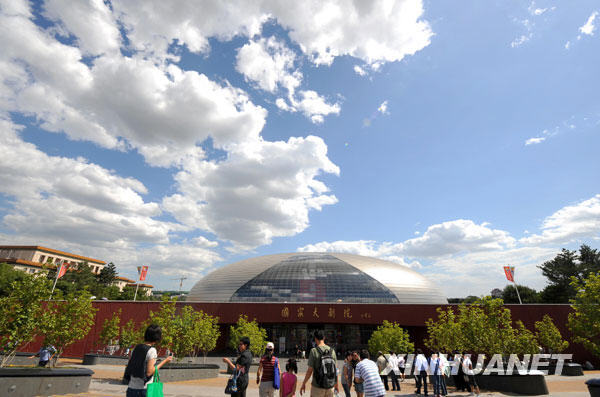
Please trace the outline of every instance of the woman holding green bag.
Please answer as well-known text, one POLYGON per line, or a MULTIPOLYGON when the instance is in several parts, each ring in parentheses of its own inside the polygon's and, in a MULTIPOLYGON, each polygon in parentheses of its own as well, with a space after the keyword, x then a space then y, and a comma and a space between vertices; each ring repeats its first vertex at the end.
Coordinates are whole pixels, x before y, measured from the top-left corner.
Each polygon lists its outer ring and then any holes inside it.
MULTIPOLYGON (((148 385, 154 381, 154 374, 158 375, 158 370, 165 364, 172 361, 173 357, 169 356, 164 360, 156 365, 157 353, 154 345, 162 340, 162 331, 159 325, 149 325, 145 332, 144 339, 145 342, 136 346, 127 365, 124 376, 124 380, 128 385, 126 393, 126 397, 146 397, 147 393, 148 385)), ((156 391, 152 390, 151 396, 162 396, 162 384, 159 385, 160 391, 156 391)))

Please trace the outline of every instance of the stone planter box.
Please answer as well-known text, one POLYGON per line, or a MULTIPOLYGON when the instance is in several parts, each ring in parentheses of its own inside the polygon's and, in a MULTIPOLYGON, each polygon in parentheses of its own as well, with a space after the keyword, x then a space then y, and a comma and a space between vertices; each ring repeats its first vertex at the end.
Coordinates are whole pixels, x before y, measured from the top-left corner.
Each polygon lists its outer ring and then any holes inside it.
POLYGON ((88 391, 93 371, 88 369, 48 368, 0 368, 0 395, 4 397, 22 397, 45 396, 84 393, 88 391))
POLYGON ((162 382, 171 382, 200 379, 215 378, 219 376, 219 366, 215 364, 197 364, 175 363, 170 363, 163 366, 160 370, 160 378, 162 382))
POLYGON ((587 386, 591 397, 600 397, 600 378, 596 378, 594 379, 589 379, 586 383, 587 386))
MULTIPOLYGON (((536 374, 521 374, 515 373, 511 375, 499 375, 495 374, 485 375, 476 375, 476 381, 480 388, 486 390, 512 393, 520 395, 545 395, 549 394, 544 375, 542 373, 536 374)), ((446 378, 447 385, 455 386, 453 377, 446 378)))
MULTIPOLYGON (((17 352, 13 359, 9 364, 9 365, 20 366, 32 366, 37 365, 39 361, 39 357, 29 358, 31 356, 37 353, 33 352, 31 353, 17 352)), ((3 358, 2 354, 1 356, 0 354, 0 359, 3 358)))
POLYGON ((96 365, 100 364, 107 365, 127 365, 129 358, 126 356, 109 355, 105 355, 89 353, 90 354, 85 354, 83 360, 82 365, 96 365))

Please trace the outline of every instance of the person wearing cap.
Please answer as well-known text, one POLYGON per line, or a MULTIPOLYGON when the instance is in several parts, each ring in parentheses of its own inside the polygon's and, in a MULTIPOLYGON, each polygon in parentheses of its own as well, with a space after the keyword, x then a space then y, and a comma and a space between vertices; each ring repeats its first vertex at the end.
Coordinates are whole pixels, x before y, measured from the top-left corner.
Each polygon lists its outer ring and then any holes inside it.
POLYGON ((256 381, 259 386, 259 397, 275 397, 275 388, 273 387, 274 371, 276 365, 281 375, 278 359, 274 355, 274 345, 272 342, 268 342, 266 346, 265 354, 261 357, 258 368, 256 381))

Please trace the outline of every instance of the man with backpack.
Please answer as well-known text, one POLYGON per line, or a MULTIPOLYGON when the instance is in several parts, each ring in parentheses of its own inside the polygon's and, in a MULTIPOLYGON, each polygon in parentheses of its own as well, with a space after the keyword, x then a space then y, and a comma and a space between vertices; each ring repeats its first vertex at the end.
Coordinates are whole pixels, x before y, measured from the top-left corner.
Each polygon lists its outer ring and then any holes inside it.
POLYGON ((310 351, 308 361, 308 368, 299 393, 303 395, 306 389, 306 384, 312 375, 311 390, 310 397, 333 397, 334 388, 339 394, 339 389, 336 364, 336 354, 334 349, 325 344, 323 331, 317 329, 313 334, 315 345, 310 351))

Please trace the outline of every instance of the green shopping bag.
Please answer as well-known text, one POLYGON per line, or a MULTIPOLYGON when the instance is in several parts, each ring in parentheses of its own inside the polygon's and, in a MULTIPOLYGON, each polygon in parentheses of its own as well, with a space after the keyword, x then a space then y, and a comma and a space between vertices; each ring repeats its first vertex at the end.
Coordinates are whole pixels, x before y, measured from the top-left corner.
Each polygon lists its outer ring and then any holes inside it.
POLYGON ((149 397, 164 397, 163 390, 163 383, 160 382, 160 378, 158 369, 155 366, 155 371, 154 378, 152 383, 147 384, 147 392, 146 396, 149 397))

